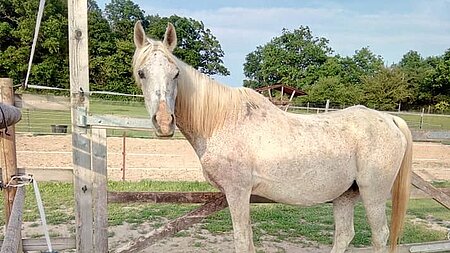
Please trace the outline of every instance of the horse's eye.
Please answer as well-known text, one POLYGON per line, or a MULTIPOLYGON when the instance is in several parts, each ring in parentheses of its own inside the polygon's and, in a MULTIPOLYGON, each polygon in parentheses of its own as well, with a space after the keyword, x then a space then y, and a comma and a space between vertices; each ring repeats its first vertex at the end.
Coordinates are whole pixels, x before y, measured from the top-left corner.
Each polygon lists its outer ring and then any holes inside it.
POLYGON ((142 79, 146 78, 145 77, 145 75, 143 71, 142 70, 138 70, 138 76, 142 79))
POLYGON ((179 75, 180 72, 178 71, 174 78, 175 79, 177 79, 179 75))

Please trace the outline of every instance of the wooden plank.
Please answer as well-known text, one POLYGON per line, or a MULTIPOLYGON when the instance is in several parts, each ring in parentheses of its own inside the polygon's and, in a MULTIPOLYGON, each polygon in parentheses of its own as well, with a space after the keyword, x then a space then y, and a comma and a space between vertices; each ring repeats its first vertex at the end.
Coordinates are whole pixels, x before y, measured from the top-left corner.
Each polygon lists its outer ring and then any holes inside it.
POLYGON ((413 171, 412 178, 412 184, 419 189, 428 194, 432 198, 442 205, 448 209, 450 209, 450 196, 436 188, 428 182, 423 179, 418 175, 414 172, 413 171))
POLYGON ((21 110, 16 107, 11 105, 0 103, 0 129, 5 129, 5 128, 13 125, 20 121, 21 117, 21 110))
MULTIPOLYGON (((448 246, 450 243, 449 241, 438 241, 434 242, 418 243, 406 244, 402 244, 398 246, 398 249, 397 253, 404 253, 417 252, 415 253, 422 252, 422 253, 429 252, 449 252, 449 250, 448 246)), ((350 248, 345 252, 362 253, 369 253, 373 252, 373 250, 370 246, 366 248, 350 248)))
POLYGON ((71 110, 72 120, 72 135, 73 157, 74 190, 75 198, 76 246, 77 252, 94 252, 93 241, 93 187, 91 165, 91 150, 90 137, 86 128, 77 126, 77 121, 80 116, 79 111, 80 108, 87 110, 89 109, 89 83, 88 42, 87 5, 87 0, 68 0, 69 69, 70 77, 71 110))
MULTIPOLYGON (((41 238, 35 238, 31 239, 22 239, 23 249, 25 251, 37 251, 44 252, 48 250, 48 248, 45 239, 41 238)), ((56 250, 60 250, 75 249, 75 238, 64 237, 61 237, 57 238, 51 238, 52 245, 52 249, 55 251, 56 250)), ((3 240, 0 240, 0 245, 3 244, 3 240)))
MULTIPOLYGON (((9 182, 12 176, 18 174, 17 163, 16 151, 15 130, 15 126, 13 125, 7 128, 7 133, 4 129, 0 134, 1 140, 1 151, 2 181, 6 184, 9 182)), ((0 78, 1 102, 7 105, 14 105, 14 98, 13 83, 12 79, 6 78, 0 78)), ((14 200, 16 189, 11 187, 4 189, 4 197, 5 223, 8 224, 14 200)))
MULTIPOLYGON (((147 203, 204 203, 213 201, 216 199, 226 196, 220 192, 108 192, 108 203, 128 203, 132 202, 147 203)), ((250 199, 251 203, 276 203, 273 201, 256 195, 252 195, 250 199)))
POLYGON ((450 241, 446 241, 448 242, 444 242, 427 245, 420 245, 414 246, 410 248, 410 252, 413 253, 424 252, 422 253, 429 252, 450 252, 450 241))
POLYGON ((124 246, 120 247, 116 252, 138 252, 148 247, 157 241, 169 236, 173 235, 179 231, 187 228, 194 224, 199 222, 206 217, 213 213, 221 210, 227 207, 227 202, 225 196, 221 196, 205 204, 199 208, 186 214, 183 216, 169 222, 165 225, 157 229, 156 229, 145 235, 140 237, 135 241, 133 241, 124 246))
POLYGON ((108 227, 107 204, 107 142, 106 129, 100 129, 92 128, 92 149, 92 170, 94 174, 94 184, 93 189, 94 194, 93 198, 94 202, 94 252, 108 252, 108 227))
POLYGON ((21 252, 20 248, 21 238, 21 231, 23 210, 25 199, 25 188, 20 186, 17 190, 12 208, 12 211, 10 217, 9 222, 6 229, 4 242, 1 248, 1 253, 21 252))
POLYGON ((23 169, 25 168, 19 168, 20 171, 22 171, 27 174, 32 174, 34 179, 39 182, 52 182, 50 181, 57 182, 73 182, 73 176, 74 178, 73 170, 72 168, 68 169, 69 168, 29 168, 23 169))
POLYGON ((129 128, 146 130, 149 129, 154 129, 152 121, 149 119, 140 118, 124 117, 113 115, 97 115, 88 115, 85 122, 87 126, 105 127, 120 128, 129 129, 129 128))
POLYGON ((73 163, 74 167, 73 171, 74 179, 75 209, 76 246, 78 252, 94 252, 93 249, 93 178, 91 169, 90 140, 84 135, 82 134, 72 133, 73 157, 73 163))

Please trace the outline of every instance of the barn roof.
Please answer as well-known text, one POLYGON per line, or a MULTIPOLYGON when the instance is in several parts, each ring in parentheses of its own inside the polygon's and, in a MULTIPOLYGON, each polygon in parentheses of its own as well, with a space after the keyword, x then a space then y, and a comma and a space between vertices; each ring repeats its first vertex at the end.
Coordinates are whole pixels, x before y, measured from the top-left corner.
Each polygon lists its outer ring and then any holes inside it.
POLYGON ((303 95, 307 95, 307 93, 299 89, 292 87, 280 83, 272 85, 258 88, 254 89, 258 92, 261 92, 269 90, 276 90, 281 91, 283 88, 283 93, 290 95, 292 95, 294 92, 294 97, 303 96, 303 95))

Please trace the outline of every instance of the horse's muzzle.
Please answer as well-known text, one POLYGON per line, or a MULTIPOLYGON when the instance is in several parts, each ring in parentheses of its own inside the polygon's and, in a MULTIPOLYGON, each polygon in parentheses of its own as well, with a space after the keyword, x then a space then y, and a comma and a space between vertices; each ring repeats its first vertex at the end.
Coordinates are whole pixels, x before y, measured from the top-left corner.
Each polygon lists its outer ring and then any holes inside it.
POLYGON ((156 136, 159 137, 171 137, 174 135, 175 125, 175 120, 173 114, 170 114, 170 118, 171 118, 169 123, 160 124, 157 119, 158 118, 156 114, 152 117, 152 121, 156 131, 155 132, 156 136))
POLYGON ((165 102, 160 102, 158 109, 158 111, 152 117, 152 122, 155 128, 156 132, 155 132, 157 137, 171 137, 174 135, 175 127, 175 119, 174 115, 167 110, 167 107, 165 102))

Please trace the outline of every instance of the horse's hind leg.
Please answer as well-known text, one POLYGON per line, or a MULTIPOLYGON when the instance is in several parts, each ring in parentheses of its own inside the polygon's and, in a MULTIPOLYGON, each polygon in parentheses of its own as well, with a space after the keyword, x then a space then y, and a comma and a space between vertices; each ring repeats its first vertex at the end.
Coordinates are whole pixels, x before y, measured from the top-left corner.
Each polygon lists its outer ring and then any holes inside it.
POLYGON ((331 253, 343 253, 353 238, 355 234, 353 221, 354 217, 354 206, 359 196, 358 190, 351 188, 350 189, 333 201, 333 211, 335 223, 335 227, 334 240, 333 247, 331 253))
POLYGON ((377 188, 373 187, 367 187, 370 189, 365 189, 360 187, 360 192, 364 207, 365 207, 367 219, 372 231, 372 235, 373 253, 383 253, 387 251, 386 246, 389 234, 389 229, 387 224, 386 211, 386 206, 387 194, 381 186, 377 188))

